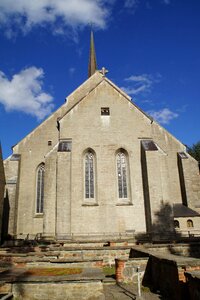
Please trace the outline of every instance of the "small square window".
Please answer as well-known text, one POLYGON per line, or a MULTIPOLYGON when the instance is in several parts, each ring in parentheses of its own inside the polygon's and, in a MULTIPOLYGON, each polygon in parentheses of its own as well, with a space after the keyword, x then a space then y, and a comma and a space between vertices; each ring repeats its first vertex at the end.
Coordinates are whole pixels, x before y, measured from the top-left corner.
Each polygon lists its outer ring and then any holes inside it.
POLYGON ((48 146, 51 146, 52 145, 52 141, 50 139, 48 142, 48 146))
POLYGON ((109 107, 102 107, 101 110, 101 115, 110 115, 110 111, 109 107))

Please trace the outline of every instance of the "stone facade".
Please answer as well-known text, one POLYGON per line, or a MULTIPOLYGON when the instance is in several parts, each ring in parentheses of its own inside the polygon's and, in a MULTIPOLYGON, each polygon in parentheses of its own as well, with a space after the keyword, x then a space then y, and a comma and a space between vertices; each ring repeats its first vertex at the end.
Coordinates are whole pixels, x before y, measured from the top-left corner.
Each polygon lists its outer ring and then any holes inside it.
POLYGON ((87 238, 92 234, 98 239, 106 238, 111 233, 113 236, 130 232, 134 234, 174 232, 172 203, 182 203, 198 211, 200 206, 200 185, 198 163, 186 153, 186 147, 170 134, 156 122, 137 107, 128 96, 99 71, 97 71, 68 97, 66 103, 62 106, 13 148, 13 155, 5 160, 7 199, 9 206, 9 221, 8 234, 17 238, 29 236, 33 237, 39 234, 45 238, 63 240, 78 236, 87 238), (119 197, 118 182, 117 156, 121 152, 126 158, 126 172, 127 196, 119 197), (94 196, 86 198, 85 169, 86 153, 92 153, 93 159, 93 176, 94 196), (45 167, 44 184, 44 208, 38 213, 36 209, 37 203, 37 169, 42 163, 45 167), (62 151, 62 141, 64 147, 68 147, 67 151, 62 151), (102 114, 102 109, 107 109, 107 114, 102 114))
POLYGON ((4 194, 5 184, 5 178, 3 162, 2 155, 1 144, 0 146, 0 241, 1 243, 1 238, 2 232, 1 234, 2 226, 3 209, 4 194))
POLYGON ((176 232, 186 236, 188 235, 189 237, 190 235, 199 236, 200 234, 200 230, 199 232, 200 226, 200 215, 198 218, 198 216, 196 217, 183 217, 175 218, 179 223, 179 225, 180 227, 176 229, 176 232), (192 220, 192 225, 193 226, 189 227, 188 222, 190 224, 191 222, 192 220))

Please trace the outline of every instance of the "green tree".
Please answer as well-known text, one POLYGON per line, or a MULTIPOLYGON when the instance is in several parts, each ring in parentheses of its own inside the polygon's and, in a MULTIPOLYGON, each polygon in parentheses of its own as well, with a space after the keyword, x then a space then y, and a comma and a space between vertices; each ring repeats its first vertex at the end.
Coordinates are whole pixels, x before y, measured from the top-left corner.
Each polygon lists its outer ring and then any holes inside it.
POLYGON ((191 147, 188 147, 188 153, 198 161, 200 165, 200 141, 198 142, 191 147))

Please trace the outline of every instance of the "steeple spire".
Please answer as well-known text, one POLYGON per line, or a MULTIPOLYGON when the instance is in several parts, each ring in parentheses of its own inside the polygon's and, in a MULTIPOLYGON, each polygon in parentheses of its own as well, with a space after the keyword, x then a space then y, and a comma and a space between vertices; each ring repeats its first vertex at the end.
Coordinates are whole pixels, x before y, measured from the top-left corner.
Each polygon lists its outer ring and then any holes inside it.
POLYGON ((93 31, 91 30, 90 47, 89 61, 88 70, 88 78, 94 74, 97 69, 96 55, 95 52, 94 40, 93 31))

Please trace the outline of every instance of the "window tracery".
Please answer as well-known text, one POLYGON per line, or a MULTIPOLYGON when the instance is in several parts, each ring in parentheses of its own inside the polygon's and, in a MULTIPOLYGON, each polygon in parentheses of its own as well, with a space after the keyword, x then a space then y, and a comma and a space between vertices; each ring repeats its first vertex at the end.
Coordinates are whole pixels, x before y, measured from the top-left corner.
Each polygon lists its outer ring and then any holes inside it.
POLYGON ((40 164, 37 170, 37 185, 36 194, 36 213, 43 213, 44 203, 44 180, 45 166, 42 162, 42 164, 40 164))
POLYGON ((127 159, 126 155, 123 151, 119 151, 121 152, 117 153, 117 167, 118 185, 118 194, 119 198, 128 198, 128 194, 127 179, 127 159))
POLYGON ((94 167, 95 169, 94 162, 94 153, 93 155, 92 151, 88 151, 85 155, 85 198, 89 199, 90 198, 94 198, 94 167))

